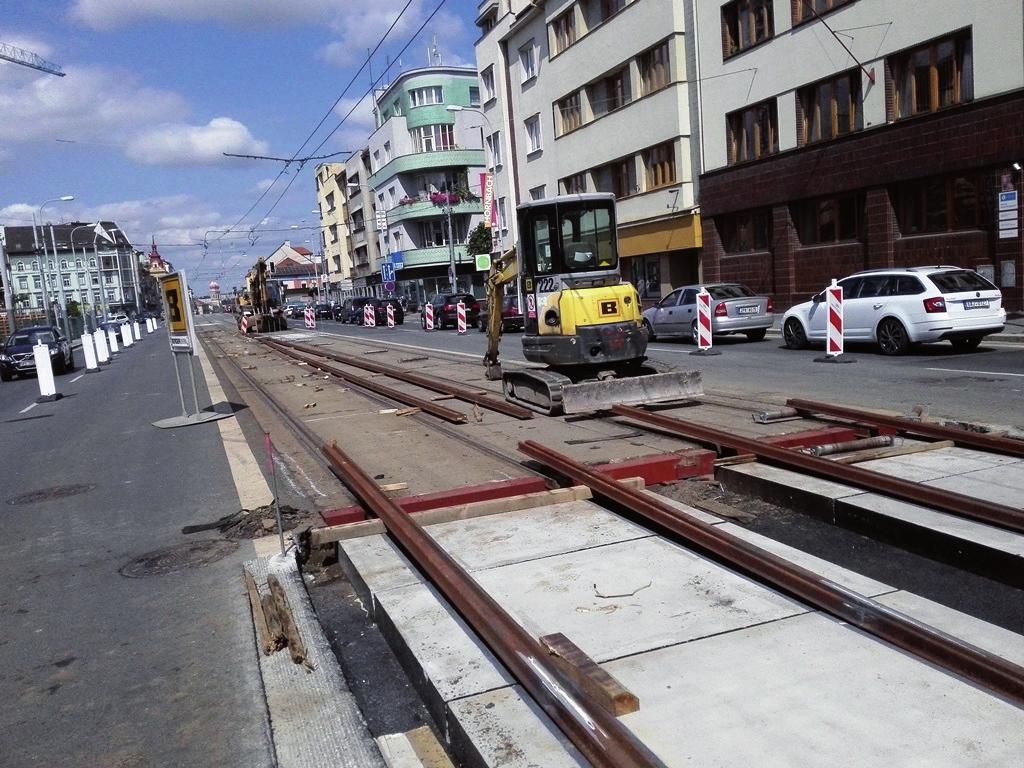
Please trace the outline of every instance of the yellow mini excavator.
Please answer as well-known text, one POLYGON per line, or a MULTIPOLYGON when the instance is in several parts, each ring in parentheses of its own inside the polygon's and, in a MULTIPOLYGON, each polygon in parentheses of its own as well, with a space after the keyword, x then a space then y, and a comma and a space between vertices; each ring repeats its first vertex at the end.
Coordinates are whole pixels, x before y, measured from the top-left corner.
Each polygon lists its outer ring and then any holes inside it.
POLYGON ((693 371, 658 373, 644 364, 648 339, 642 324, 642 308, 635 288, 620 278, 614 195, 606 194, 580 194, 528 202, 518 207, 519 245, 494 260, 486 285, 488 348, 484 359, 488 380, 502 380, 506 399, 550 415, 601 410, 616 404, 638 404, 682 400, 702 394, 701 375, 693 371), (524 315, 523 353, 526 360, 546 366, 502 369, 499 356, 504 288, 519 281, 525 306, 520 308, 524 315))
POLYGON ((242 319, 248 311, 248 332, 259 333, 283 330, 287 329, 287 322, 282 310, 278 286, 270 280, 273 269, 261 256, 246 276, 246 288, 239 300, 239 314, 237 319, 240 325, 242 319))

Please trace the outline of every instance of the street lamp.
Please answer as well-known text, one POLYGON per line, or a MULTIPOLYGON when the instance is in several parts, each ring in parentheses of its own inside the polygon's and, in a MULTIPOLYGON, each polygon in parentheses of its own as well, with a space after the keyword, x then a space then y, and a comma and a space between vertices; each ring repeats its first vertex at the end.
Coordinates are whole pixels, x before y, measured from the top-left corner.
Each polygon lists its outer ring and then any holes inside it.
MULTIPOLYGON (((46 271, 45 267, 48 256, 45 239, 45 232, 43 225, 42 212, 46 205, 55 202, 67 202, 75 199, 74 195, 64 195, 59 197, 46 200, 38 207, 40 231, 42 235, 43 245, 43 258, 40 264, 40 272, 42 283, 43 309, 49 320, 51 313, 51 309, 49 297, 46 271)), ((33 233, 36 250, 38 250, 39 243, 36 233, 36 217, 33 213, 33 233)), ((64 322, 66 335, 70 336, 67 322, 65 309, 65 318, 64 322)), ((53 242, 54 256, 56 260, 56 243, 53 242)), ((51 224, 51 242, 53 239, 53 229, 51 224)))
MULTIPOLYGON (((314 259, 309 257, 305 257, 314 267, 314 275, 316 284, 315 301, 318 304, 323 303, 321 295, 321 288, 319 276, 319 267, 317 261, 314 259)), ((290 229, 296 230, 305 228, 294 224, 290 225, 290 229)), ((312 240, 304 240, 312 246, 312 240)), ((305 224, 305 219, 302 219, 300 223, 305 224)))

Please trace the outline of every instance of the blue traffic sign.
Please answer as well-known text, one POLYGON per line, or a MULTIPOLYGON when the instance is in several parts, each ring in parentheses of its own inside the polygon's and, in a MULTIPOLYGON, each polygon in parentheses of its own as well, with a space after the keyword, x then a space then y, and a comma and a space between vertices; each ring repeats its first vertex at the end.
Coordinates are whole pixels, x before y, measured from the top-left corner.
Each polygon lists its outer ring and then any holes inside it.
POLYGON ((389 262, 381 262, 381 276, 382 282, 389 283, 393 283, 395 280, 395 265, 389 262))
POLYGON ((396 270, 400 270, 404 268, 404 254, 400 251, 395 251, 391 253, 390 258, 391 263, 393 264, 396 270))

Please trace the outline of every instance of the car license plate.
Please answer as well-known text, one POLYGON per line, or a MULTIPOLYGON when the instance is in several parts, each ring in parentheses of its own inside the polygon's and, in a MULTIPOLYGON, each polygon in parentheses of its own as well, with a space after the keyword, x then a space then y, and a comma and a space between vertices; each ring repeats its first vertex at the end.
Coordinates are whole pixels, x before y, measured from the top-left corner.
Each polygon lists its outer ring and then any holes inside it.
POLYGON ((22 361, 17 363, 17 367, 21 369, 34 368, 34 361, 22 361))
POLYGON ((966 300, 964 303, 964 309, 968 310, 973 309, 988 309, 990 304, 988 300, 966 300))
POLYGON ((738 314, 746 315, 759 314, 760 312, 760 307, 756 305, 750 305, 748 306, 743 306, 738 308, 738 314))

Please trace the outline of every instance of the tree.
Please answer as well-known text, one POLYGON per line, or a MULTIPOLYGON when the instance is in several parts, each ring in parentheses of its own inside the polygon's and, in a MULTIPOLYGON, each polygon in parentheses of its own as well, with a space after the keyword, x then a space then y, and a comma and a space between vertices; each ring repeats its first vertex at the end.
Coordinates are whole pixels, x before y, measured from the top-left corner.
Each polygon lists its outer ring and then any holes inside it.
POLYGON ((492 249, 492 243, 491 230, 482 222, 470 232, 467 245, 467 251, 468 255, 473 255, 487 253, 491 253, 492 249))
POLYGON ((78 301, 72 299, 67 302, 67 313, 68 317, 81 317, 81 309, 78 301))

